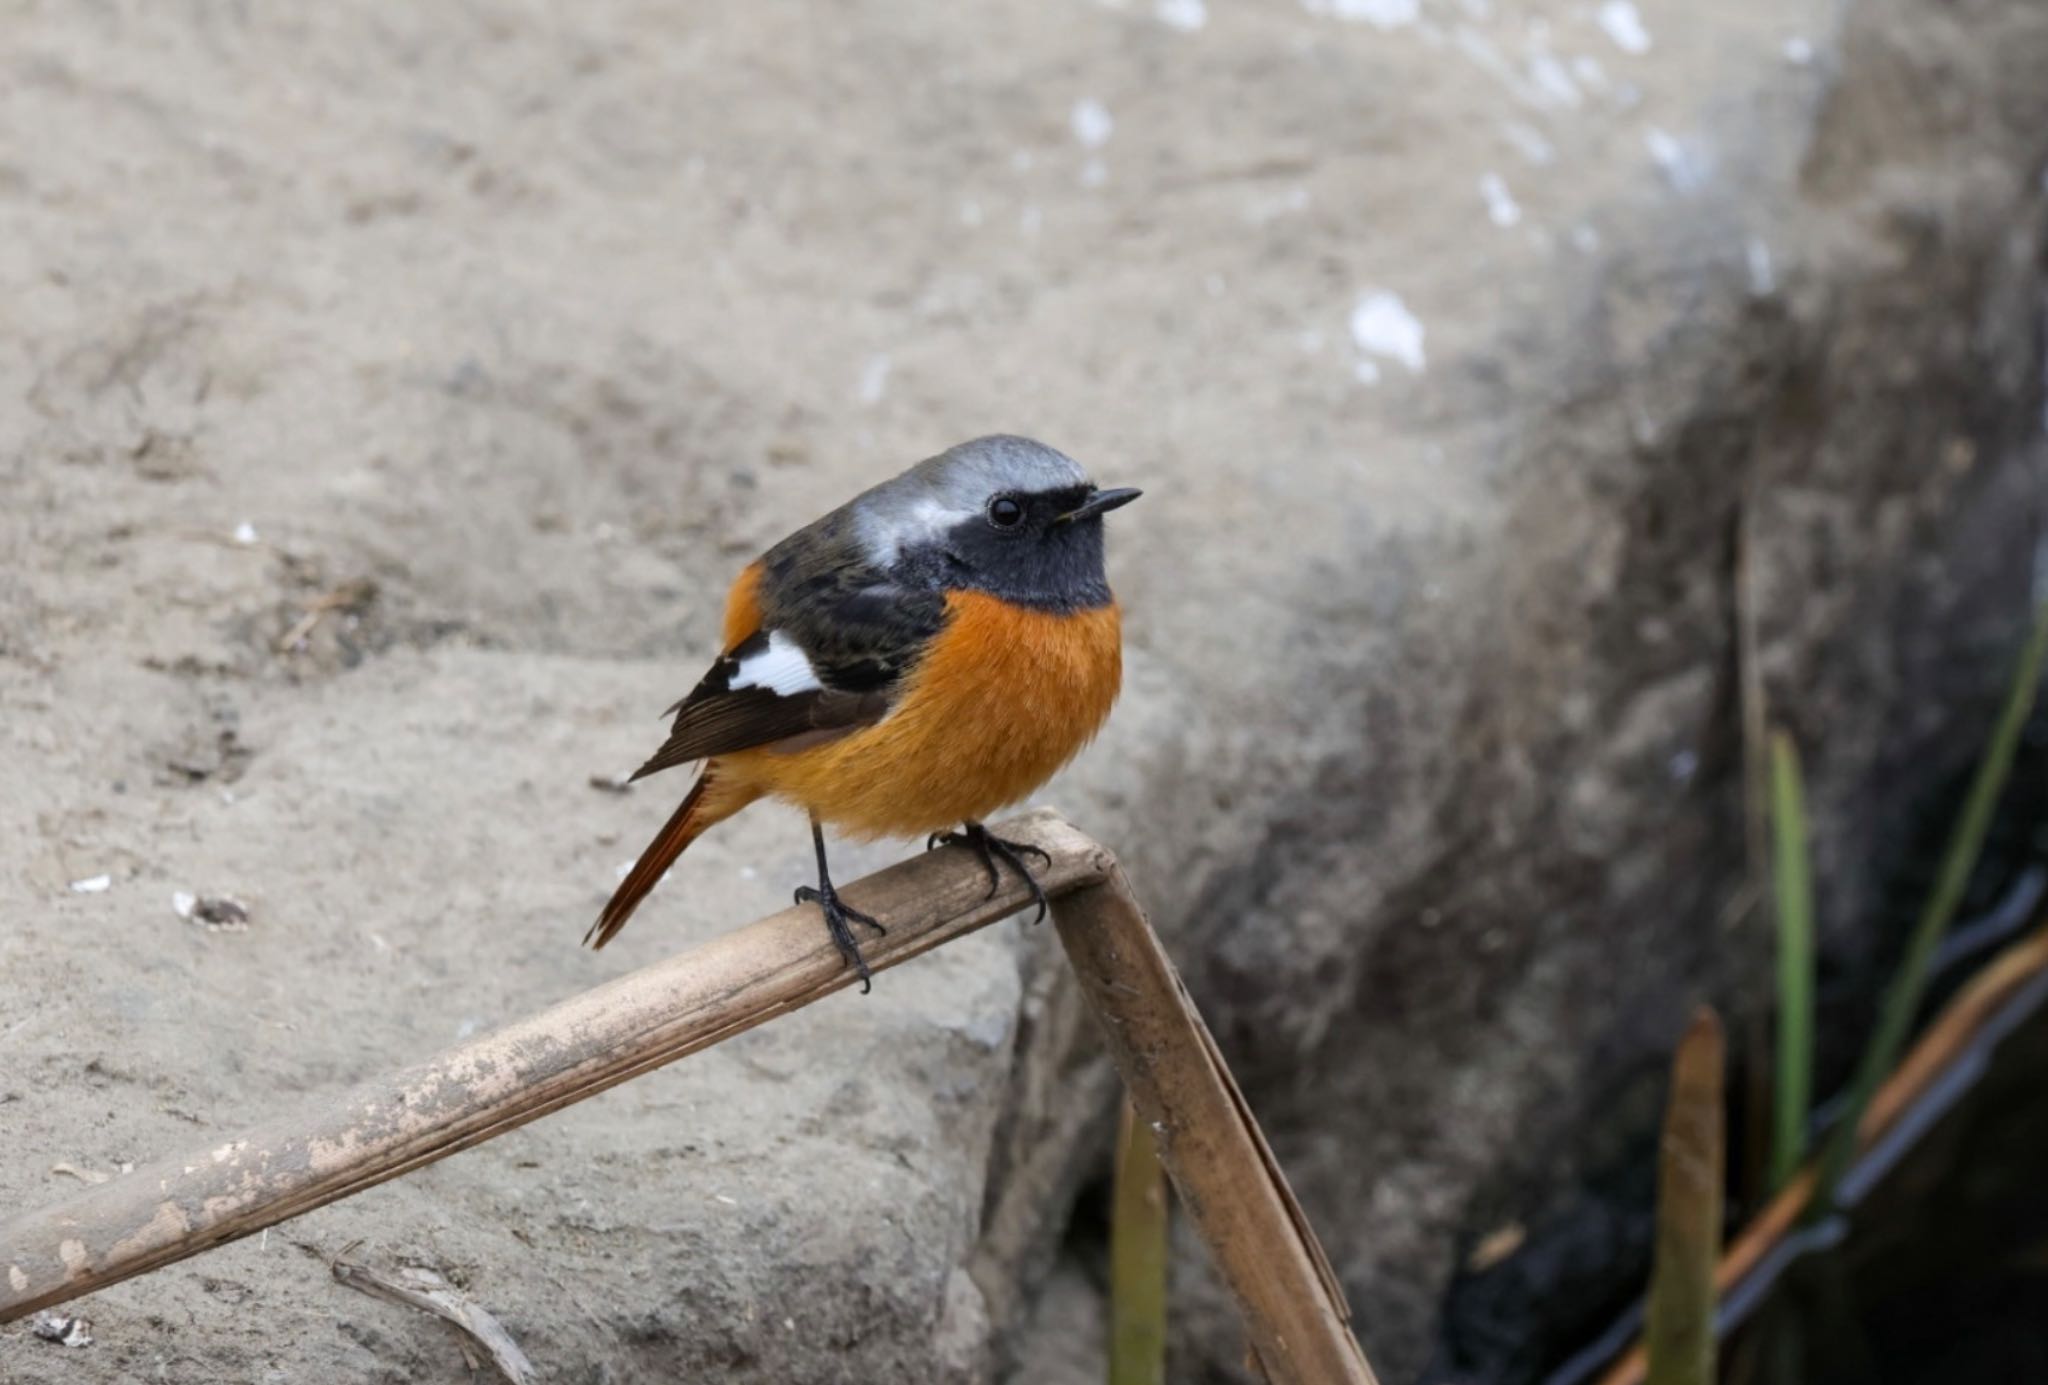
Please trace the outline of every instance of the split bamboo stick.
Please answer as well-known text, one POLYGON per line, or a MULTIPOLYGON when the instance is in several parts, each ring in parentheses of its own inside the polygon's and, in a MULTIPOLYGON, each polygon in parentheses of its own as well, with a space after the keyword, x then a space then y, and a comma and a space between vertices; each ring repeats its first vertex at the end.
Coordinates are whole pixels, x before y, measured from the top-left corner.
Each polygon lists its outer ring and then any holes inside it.
POLYGON ((1063 943, 1122 1074, 1138 1117, 1149 1124, 1177 1193, 1243 1313, 1258 1363, 1273 1385, 1377 1385, 1352 1331, 1343 1292, 1234 1080, 1119 868, 1112 861, 1105 877, 1056 899, 1053 912, 1063 943))
MULTIPOLYGON (((6 1322, 235 1240, 458 1152, 844 988, 855 979, 830 944, 814 905, 781 912, 590 990, 501 1030, 203 1148, 134 1170, 56 1204, 0 1222, 0 1322, 6 1322)), ((1011 872, 991 899, 981 862, 965 849, 924 854, 843 888, 849 904, 886 920, 889 933, 864 947, 872 970, 882 971, 1017 910, 1031 897, 1011 872)), ((1056 894, 1103 878, 1110 854, 1055 814, 1041 811, 1002 824, 1004 835, 1042 848, 1051 859, 1037 868, 1043 887, 1056 894)))
MULTIPOLYGON (((55 1205, 0 1223, 0 1322, 9 1321, 248 1235, 450 1155, 844 988, 854 980, 824 936, 814 908, 801 905, 579 995, 486 1037, 182 1157, 140 1168, 55 1205)), ((1276 1385, 1374 1385, 1335 1279, 1231 1076, 1109 852, 1050 811, 1002 823, 1001 834, 1047 852, 1035 875, 1054 903, 1057 926, 1139 1113, 1153 1128, 1184 1204, 1244 1311, 1258 1360, 1276 1385)), ((992 896, 981 863, 965 850, 922 855, 844 888, 849 903, 886 920, 889 933, 866 950, 877 973, 1024 907, 1032 897, 1010 872, 992 896)))

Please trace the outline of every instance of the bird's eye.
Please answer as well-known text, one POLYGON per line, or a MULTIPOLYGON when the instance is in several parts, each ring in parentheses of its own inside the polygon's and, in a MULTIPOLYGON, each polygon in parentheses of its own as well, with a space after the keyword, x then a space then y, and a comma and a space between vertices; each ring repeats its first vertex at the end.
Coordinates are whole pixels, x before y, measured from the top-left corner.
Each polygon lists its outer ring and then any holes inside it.
POLYGON ((1025 516, 1025 508, 1017 499, 1008 495, 998 495, 989 502, 987 512, 990 523, 998 528, 1007 529, 1014 528, 1022 522, 1025 516))

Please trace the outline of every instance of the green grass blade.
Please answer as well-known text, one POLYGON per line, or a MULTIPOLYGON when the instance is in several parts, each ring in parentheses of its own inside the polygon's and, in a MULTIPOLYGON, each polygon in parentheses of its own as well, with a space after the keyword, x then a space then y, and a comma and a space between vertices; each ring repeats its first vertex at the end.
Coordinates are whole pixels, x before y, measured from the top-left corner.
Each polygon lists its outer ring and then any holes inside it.
POLYGON ((1859 1127, 1870 1100, 1896 1063, 1920 1004, 1929 961, 1958 908, 1986 836, 2040 682, 2044 657, 2048 652, 2048 602, 2037 608, 2033 627, 2000 714, 1943 857, 1935 883, 1883 1001, 1877 1026, 1859 1064, 1839 1126, 1829 1135, 1807 1219, 1816 1221, 1832 1213, 1836 1186, 1856 1154, 1859 1127))
POLYGON ((1725 1172, 1725 1126, 1723 1101, 1725 1044, 1722 1027, 1713 1009, 1702 1006, 1696 1014, 1676 1051, 1661 1143, 1654 1260, 1645 1331, 1648 1365, 1645 1385, 1712 1385, 1715 1377, 1715 1271, 1719 1259, 1725 1172))
POLYGON ((1168 1193, 1152 1130, 1137 1117, 1126 1099, 1119 1130, 1112 1209, 1110 1310, 1111 1322, 1110 1385, 1164 1385, 1168 1250, 1168 1193))
POLYGON ((1795 745, 1782 731, 1771 739, 1771 818, 1777 927, 1777 1034, 1770 1180, 1773 1191, 1780 1189, 1794 1176, 1806 1154, 1806 1124, 1810 1107, 1813 1067, 1814 911, 1801 771, 1795 745))

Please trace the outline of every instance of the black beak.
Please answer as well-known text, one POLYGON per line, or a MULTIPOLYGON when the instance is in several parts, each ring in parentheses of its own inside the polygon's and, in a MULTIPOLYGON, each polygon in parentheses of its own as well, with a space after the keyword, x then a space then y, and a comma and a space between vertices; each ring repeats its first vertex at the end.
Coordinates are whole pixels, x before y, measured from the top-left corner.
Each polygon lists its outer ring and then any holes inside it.
POLYGON ((1127 504, 1140 497, 1142 491, 1135 488, 1097 489, 1078 507, 1058 517, 1058 522, 1064 523, 1098 516, 1127 504))

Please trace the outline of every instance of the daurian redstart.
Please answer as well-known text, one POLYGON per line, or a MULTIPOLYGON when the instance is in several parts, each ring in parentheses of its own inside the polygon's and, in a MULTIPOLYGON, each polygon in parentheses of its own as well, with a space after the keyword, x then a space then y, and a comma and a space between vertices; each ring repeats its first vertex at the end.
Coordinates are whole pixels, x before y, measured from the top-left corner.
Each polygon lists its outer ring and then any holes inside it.
POLYGON ((1121 682, 1120 618, 1105 572, 1102 515, 1139 497, 1136 489, 1101 489, 1066 455, 1025 437, 991 436, 961 444, 862 494, 776 544, 739 574, 726 600, 722 657, 677 705, 671 735, 633 779, 695 760, 704 764, 690 792, 617 889, 585 939, 599 948, 611 939, 692 840, 763 796, 790 801, 810 814, 819 882, 796 890, 797 901, 818 903, 836 947, 868 987, 869 973, 851 926, 882 927, 838 898, 828 873, 823 825, 860 837, 915 836, 972 846, 997 886, 1001 859, 1030 882, 1043 914, 1045 897, 1022 857, 1037 849, 995 837, 980 820, 1040 787, 1096 734, 1111 709, 1121 682))

